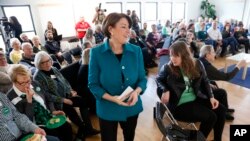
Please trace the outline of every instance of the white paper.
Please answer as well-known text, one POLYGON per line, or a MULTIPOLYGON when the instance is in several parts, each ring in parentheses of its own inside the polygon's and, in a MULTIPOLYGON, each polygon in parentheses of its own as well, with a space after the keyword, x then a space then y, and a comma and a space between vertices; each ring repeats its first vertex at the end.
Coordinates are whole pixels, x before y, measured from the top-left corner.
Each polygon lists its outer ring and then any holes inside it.
POLYGON ((134 89, 129 86, 124 90, 124 91, 118 98, 118 99, 123 101, 127 99, 131 94, 132 91, 133 93, 134 89))

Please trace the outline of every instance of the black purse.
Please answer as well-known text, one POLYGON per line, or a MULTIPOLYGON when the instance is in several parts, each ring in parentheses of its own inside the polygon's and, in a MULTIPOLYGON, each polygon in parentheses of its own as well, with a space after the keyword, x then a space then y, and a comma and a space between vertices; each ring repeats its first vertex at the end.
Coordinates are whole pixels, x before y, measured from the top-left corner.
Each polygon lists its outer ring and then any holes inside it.
POLYGON ((166 131, 168 138, 172 141, 205 141, 205 139, 201 132, 196 130, 187 129, 183 129, 179 126, 175 124, 171 124, 166 127, 166 131))

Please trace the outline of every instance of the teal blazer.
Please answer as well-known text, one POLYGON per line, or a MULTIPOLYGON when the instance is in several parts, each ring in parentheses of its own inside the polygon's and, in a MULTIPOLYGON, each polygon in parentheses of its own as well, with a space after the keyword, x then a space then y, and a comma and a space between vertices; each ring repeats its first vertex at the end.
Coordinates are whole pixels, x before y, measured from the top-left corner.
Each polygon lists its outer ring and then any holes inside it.
POLYGON ((146 88, 146 84, 147 82, 145 74, 143 58, 142 53, 140 47, 127 43, 123 47, 123 54, 120 62, 112 51, 108 40, 100 45, 91 49, 90 54, 89 70, 88 81, 89 79, 88 85, 96 100, 97 115, 101 118, 105 120, 116 121, 126 121, 127 118, 138 114, 143 111, 142 102, 140 96, 138 97, 138 101, 135 105, 130 107, 122 106, 107 100, 101 98, 106 92, 113 96, 119 96, 129 85, 133 88, 139 87, 143 90, 142 93, 146 88), (122 80, 122 73, 124 76, 124 83, 122 80))

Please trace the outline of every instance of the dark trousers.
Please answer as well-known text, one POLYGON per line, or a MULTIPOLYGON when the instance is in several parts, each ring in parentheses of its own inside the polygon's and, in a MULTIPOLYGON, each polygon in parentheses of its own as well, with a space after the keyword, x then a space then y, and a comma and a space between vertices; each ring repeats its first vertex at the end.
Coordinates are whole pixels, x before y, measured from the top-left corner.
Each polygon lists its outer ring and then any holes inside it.
POLYGON ((217 141, 221 141, 222 134, 224 126, 225 120, 225 114, 226 110, 224 106, 221 104, 220 103, 217 109, 212 109, 211 105, 210 100, 206 99, 201 99, 197 97, 195 101, 191 102, 185 103, 177 107, 176 108, 173 112, 174 117, 178 120, 188 122, 201 122, 199 131, 200 130, 203 133, 205 137, 207 137, 212 129, 214 129, 214 140, 217 141))
POLYGON ((136 126, 137 124, 138 115, 134 116, 127 118, 127 121, 111 121, 105 120, 100 118, 99 120, 101 131, 101 140, 104 141, 117 141, 117 133, 118 123, 119 123, 123 131, 124 141, 133 141, 134 139, 136 126))
POLYGON ((238 43, 240 44, 244 44, 245 48, 245 53, 248 53, 248 49, 250 48, 249 39, 245 38, 243 39, 238 39, 238 43))
POLYGON ((72 141, 73 139, 72 127, 71 126, 67 121, 66 123, 59 127, 54 129, 50 129, 42 127, 46 132, 47 135, 51 135, 57 137, 62 141, 72 141))
POLYGON ((78 126, 79 127, 77 136, 82 136, 79 134, 83 134, 84 130, 89 130, 93 129, 90 118, 89 117, 87 105, 85 100, 81 97, 71 97, 70 100, 72 100, 73 104, 74 105, 71 105, 63 104, 63 110, 72 122, 78 126), (79 107, 82 119, 79 117, 74 107, 79 107))
POLYGON ((226 110, 227 109, 229 108, 228 103, 227 97, 227 93, 224 89, 220 88, 215 89, 211 90, 213 91, 214 97, 216 99, 224 106, 225 106, 226 110))

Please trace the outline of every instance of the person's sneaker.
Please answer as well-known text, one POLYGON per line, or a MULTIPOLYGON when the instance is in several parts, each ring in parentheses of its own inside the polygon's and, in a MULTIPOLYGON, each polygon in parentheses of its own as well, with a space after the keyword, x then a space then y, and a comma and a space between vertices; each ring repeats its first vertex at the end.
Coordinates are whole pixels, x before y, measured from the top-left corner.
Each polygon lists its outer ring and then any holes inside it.
POLYGON ((228 108, 226 112, 232 113, 235 112, 235 109, 228 108))
POLYGON ((229 114, 231 113, 226 113, 226 120, 234 120, 234 117, 231 115, 229 114))

